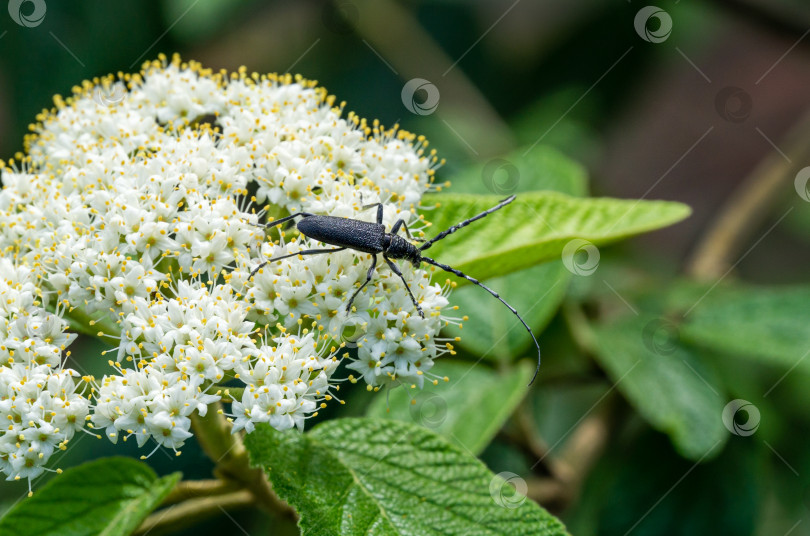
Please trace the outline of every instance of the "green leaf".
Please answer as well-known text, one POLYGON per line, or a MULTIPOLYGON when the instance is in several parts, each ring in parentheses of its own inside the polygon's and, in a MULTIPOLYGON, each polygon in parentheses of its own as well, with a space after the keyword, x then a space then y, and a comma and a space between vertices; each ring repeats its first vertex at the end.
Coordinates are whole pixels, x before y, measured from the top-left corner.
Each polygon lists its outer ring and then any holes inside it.
MULTIPOLYGON (((453 337, 460 337, 459 345, 474 355, 490 361, 510 361, 518 357, 535 356, 537 352, 531 337, 517 318, 490 295, 481 289, 471 285, 453 292, 450 297, 451 304, 459 307, 459 312, 469 318, 462 323, 463 329, 451 324, 446 329, 447 334, 453 337)), ((487 281, 486 285, 497 292, 517 310, 538 337, 556 312, 565 294, 571 275, 560 260, 544 264, 487 281), (538 289, 527 293, 526 289, 538 289)))
MULTIPOLYGON (((538 146, 525 155, 525 148, 483 165, 477 165, 451 178, 454 193, 487 193, 501 189, 504 195, 531 190, 551 190, 577 196, 585 195, 587 191, 587 177, 584 168, 550 147, 538 146)), ((459 306, 461 313, 469 316, 462 330, 450 325, 446 331, 452 336, 461 338, 459 346, 473 354, 492 361, 513 359, 535 349, 531 338, 519 321, 504 308, 493 306, 492 297, 471 285, 459 289, 452 294, 452 303, 459 306)), ((536 266, 487 281, 487 285, 498 293, 519 312, 537 336, 551 319, 560 305, 572 275, 560 260, 536 266), (528 288, 541 289, 536 293, 524 292, 528 288)))
MULTIPOLYGON (((553 192, 532 192, 520 194, 512 204, 436 243, 426 253, 440 262, 444 262, 478 279, 500 276, 536 265, 541 262, 560 258, 565 246, 577 238, 599 245, 670 225, 687 217, 691 211, 688 206, 675 202, 613 199, 609 198, 576 198, 553 192)), ((483 196, 466 194, 430 194, 423 197, 423 206, 429 207, 438 204, 440 208, 426 211, 426 218, 434 224, 427 236, 434 236, 443 230, 496 205, 503 197, 494 195, 483 196)))
POLYGON ((527 361, 520 363, 518 367, 505 374, 500 374, 486 367, 465 363, 439 360, 430 372, 450 378, 449 382, 439 381, 438 385, 427 383, 422 391, 404 388, 392 389, 387 399, 377 396, 369 408, 366 416, 391 419, 419 424, 430 429, 474 454, 480 453, 489 443, 528 392, 527 385, 535 371, 535 365, 527 361))
POLYGON ((54 478, 30 497, 21 501, 0 519, 0 534, 7 536, 27 536, 35 534, 39 536, 124 536, 130 534, 163 499, 174 487, 181 477, 180 472, 160 478, 147 465, 129 458, 116 457, 97 460, 68 470, 54 478))
POLYGON ((794 286, 781 288, 755 287, 731 289, 719 288, 710 291, 687 315, 681 329, 681 337, 687 341, 720 352, 752 358, 770 363, 791 367, 801 362, 804 371, 810 371, 810 360, 806 358, 808 354, 810 337, 810 286, 794 286))
POLYGON ((302 532, 310 536, 333 535, 402 535, 425 534, 463 535, 565 535, 565 529, 559 521, 534 503, 514 493, 502 479, 494 475, 477 459, 435 434, 416 425, 390 420, 355 418, 326 421, 305 435, 294 431, 280 432, 262 425, 246 437, 246 444, 254 464, 265 468, 277 493, 299 513, 302 532))
POLYGON ((691 459, 707 459, 720 451, 719 447, 725 442, 729 435, 722 422, 721 418, 726 399, 722 393, 720 382, 709 368, 674 339, 675 328, 666 321, 652 316, 644 315, 623 320, 613 324, 595 328, 597 358, 618 389, 645 419, 655 428, 669 435, 677 450, 684 456, 691 459))

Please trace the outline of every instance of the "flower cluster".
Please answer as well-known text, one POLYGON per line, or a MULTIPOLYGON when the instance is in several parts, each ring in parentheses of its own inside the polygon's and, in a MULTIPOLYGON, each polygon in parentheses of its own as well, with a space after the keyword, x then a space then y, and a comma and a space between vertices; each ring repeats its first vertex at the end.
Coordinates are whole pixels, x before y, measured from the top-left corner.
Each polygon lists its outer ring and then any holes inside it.
POLYGON ((321 87, 300 77, 214 72, 176 58, 147 63, 140 73, 85 81, 69 98, 55 97, 55 107, 40 114, 25 142, 26 151, 3 169, 0 201, 0 246, 9 264, 2 266, 5 343, 0 349, 0 409, 12 424, 0 439, 0 470, 10 476, 29 476, 86 421, 113 441, 134 436, 140 446, 152 438, 159 445, 177 450, 189 436, 193 414, 204 414, 229 386, 236 394, 230 411, 234 430, 249 430, 262 421, 280 429, 299 427, 336 393, 346 325, 354 328, 349 380, 366 382, 370 389, 402 383, 421 386, 435 358, 453 349, 438 333, 448 320, 446 288, 431 282, 431 272, 407 265, 400 268, 426 315, 420 318, 398 276, 384 264, 347 312, 345 303, 365 279, 371 256, 348 250, 327 255, 297 256, 265 264, 272 257, 322 246, 288 229, 263 225, 282 216, 301 211, 373 221, 375 213, 362 207, 382 202, 387 227, 402 218, 416 232, 428 225, 417 212, 422 195, 432 188, 437 159, 423 138, 348 114, 321 87), (82 396, 75 372, 64 363, 64 350, 73 338, 64 332, 68 321, 79 330, 115 341, 109 373, 99 380, 91 379, 92 403, 82 396))
POLYGON ((32 271, 24 267, 16 267, 6 258, 0 261, 0 390, 0 419, 6 424, 0 432, 0 471, 12 478, 33 478, 44 472, 46 462, 56 450, 64 449, 75 433, 83 428, 90 409, 90 400, 84 396, 84 382, 76 380, 77 372, 62 367, 62 354, 76 336, 65 332, 68 324, 57 315, 48 313, 42 304, 32 271))

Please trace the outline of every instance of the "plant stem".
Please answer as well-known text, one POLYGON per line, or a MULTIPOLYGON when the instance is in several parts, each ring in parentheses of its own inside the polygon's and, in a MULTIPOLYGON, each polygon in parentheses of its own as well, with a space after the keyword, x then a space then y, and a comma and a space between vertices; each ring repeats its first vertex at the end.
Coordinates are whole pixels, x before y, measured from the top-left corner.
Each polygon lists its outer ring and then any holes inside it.
POLYGON ((164 506, 188 500, 189 499, 203 497, 210 497, 227 494, 239 490, 239 485, 231 481, 226 481, 218 479, 211 479, 207 480, 180 481, 164 500, 162 504, 164 506))
POLYGON ((754 231, 760 227, 770 211, 771 207, 781 196, 785 185, 794 178, 798 169, 810 156, 810 112, 806 112, 778 145, 784 147, 784 156, 773 151, 761 161, 733 193, 703 235, 687 264, 686 272, 697 279, 712 280, 722 276, 754 231))
POLYGON ((272 489, 262 469, 250 467, 248 454, 239 435, 231 433, 231 425, 223 416, 221 403, 210 404, 205 417, 195 413, 192 417, 192 425, 201 447, 207 455, 216 465, 215 474, 225 480, 233 480, 250 490, 257 502, 270 512, 292 519, 297 518, 294 510, 280 499, 272 489))
POLYGON ((555 510, 564 510, 566 502, 564 498, 568 495, 564 483, 552 478, 544 478, 534 477, 526 479, 527 489, 527 497, 548 509, 555 510))
MULTIPOLYGON (((531 414, 530 408, 526 405, 515 415, 515 420, 522 445, 546 465, 551 478, 533 478, 528 480, 528 493, 529 497, 544 505, 560 510, 567 508, 578 498, 582 483, 607 444, 613 412, 613 396, 602 402, 601 408, 581 420, 566 441, 562 453, 552 456, 547 443, 540 437, 531 414)), ((596 348, 596 339, 584 313, 578 304, 567 302, 562 305, 562 312, 574 342, 582 352, 593 355, 596 348)))
POLYGON ((226 510, 249 506, 255 502, 255 497, 248 489, 211 497, 193 498, 154 513, 145 519, 133 534, 139 536, 148 534, 155 535, 166 529, 176 530, 217 514, 226 510))
POLYGON ((615 394, 611 394, 601 401, 602 408, 596 411, 587 417, 578 425, 567 442, 558 462, 564 470, 561 478, 567 489, 567 497, 570 502, 578 497, 580 488, 585 478, 592 468, 607 445, 609 439, 614 406, 615 394))
POLYGON ((550 478, 530 478, 528 495, 534 500, 545 505, 552 505, 556 508, 563 509, 570 505, 578 496, 583 481, 606 446, 610 428, 609 424, 612 411, 611 399, 602 402, 604 407, 583 419, 565 443, 565 451, 552 457, 548 445, 540 436, 537 430, 529 407, 525 404, 515 415, 515 421, 519 435, 517 439, 521 446, 544 463, 550 474, 550 478))
POLYGON ((550 451, 547 443, 541 436, 535 424, 533 413, 531 406, 525 400, 516 412, 514 421, 522 444, 529 452, 539 460, 542 460, 552 478, 556 480, 560 480, 561 469, 555 458, 549 456, 550 451))

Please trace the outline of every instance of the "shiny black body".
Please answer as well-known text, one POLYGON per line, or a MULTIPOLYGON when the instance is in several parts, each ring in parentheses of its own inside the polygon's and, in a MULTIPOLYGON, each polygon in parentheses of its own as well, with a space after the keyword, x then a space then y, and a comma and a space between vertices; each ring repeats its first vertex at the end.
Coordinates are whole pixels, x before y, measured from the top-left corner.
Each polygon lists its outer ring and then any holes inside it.
POLYGON ((422 252, 438 241, 475 221, 484 217, 514 201, 515 196, 511 196, 494 207, 447 229, 418 248, 397 233, 402 227, 410 240, 424 241, 412 237, 403 219, 399 219, 388 233, 383 223, 383 204, 377 203, 362 208, 377 207, 376 224, 354 219, 319 215, 302 212, 269 223, 267 227, 274 227, 298 218, 297 228, 300 233, 312 239, 338 247, 327 249, 309 249, 271 259, 261 264, 250 273, 251 277, 267 263, 301 255, 310 255, 335 252, 349 249, 371 254, 372 260, 365 282, 356 290, 347 303, 346 310, 350 311, 355 298, 370 281, 377 266, 377 255, 381 255, 392 271, 400 277, 418 313, 424 318, 424 314, 402 273, 392 259, 407 260, 417 267, 425 262, 461 277, 484 289, 504 304, 520 321, 530 334, 538 349, 538 366, 532 381, 536 378, 540 365, 540 350, 539 345, 531 329, 513 307, 501 298, 498 294, 475 279, 451 267, 438 262, 429 257, 423 256, 422 252))
POLYGON ((366 222, 352 219, 303 213, 297 225, 297 229, 306 236, 327 244, 372 254, 382 254, 390 258, 407 260, 418 266, 421 261, 421 255, 419 249, 400 236, 386 231, 384 224, 366 222))

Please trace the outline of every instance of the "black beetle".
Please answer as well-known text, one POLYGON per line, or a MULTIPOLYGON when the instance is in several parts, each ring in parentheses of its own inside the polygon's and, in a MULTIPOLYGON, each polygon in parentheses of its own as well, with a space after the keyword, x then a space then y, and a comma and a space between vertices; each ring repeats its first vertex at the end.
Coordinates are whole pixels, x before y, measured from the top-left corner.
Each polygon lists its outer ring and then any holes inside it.
POLYGON ((418 313, 424 318, 424 314, 398 267, 391 259, 402 259, 410 262, 416 267, 425 262, 461 277, 484 289, 506 306, 520 320, 531 336, 538 350, 538 364, 531 384, 537 376, 541 361, 539 344, 530 328, 514 308, 505 301, 494 291, 473 278, 455 269, 421 254, 431 245, 462 228, 506 206, 516 199, 514 195, 505 199, 495 206, 473 217, 463 221, 447 229, 428 241, 412 237, 404 220, 400 219, 396 221, 390 232, 386 232, 383 222, 383 204, 379 203, 362 206, 364 210, 377 206, 376 224, 349 218, 326 216, 303 212, 294 214, 269 223, 265 227, 275 227, 299 217, 303 219, 297 222, 297 230, 308 238, 339 247, 326 249, 309 249, 269 259, 250 272, 251 277, 267 263, 301 255, 311 255, 329 253, 350 249, 372 254, 372 263, 368 271, 366 280, 353 294, 347 303, 346 310, 350 311, 353 302, 358 293, 370 282, 377 266, 377 255, 381 254, 392 271, 400 277, 418 313), (425 243, 417 248, 397 233, 403 228, 408 239, 425 243))

